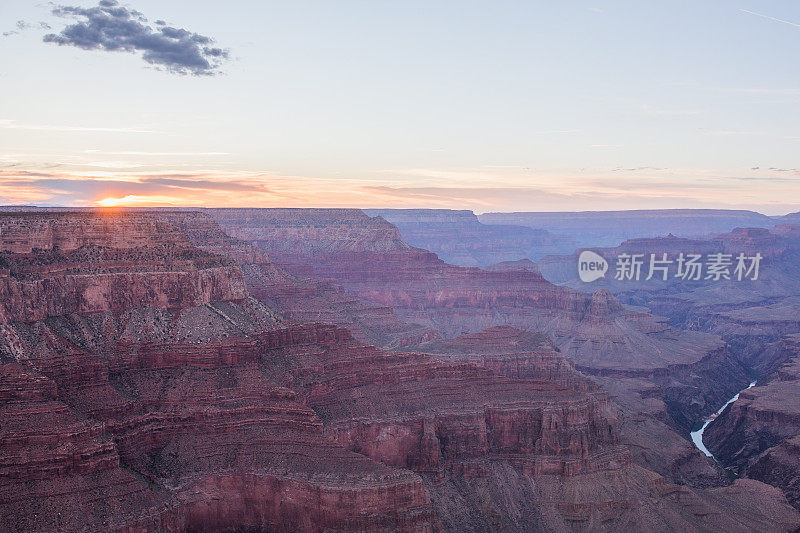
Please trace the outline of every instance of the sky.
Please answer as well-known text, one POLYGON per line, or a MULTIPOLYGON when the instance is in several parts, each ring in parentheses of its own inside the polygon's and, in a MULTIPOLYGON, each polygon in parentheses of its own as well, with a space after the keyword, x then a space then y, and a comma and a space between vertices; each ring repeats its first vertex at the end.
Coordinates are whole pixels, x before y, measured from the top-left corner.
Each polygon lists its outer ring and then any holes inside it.
POLYGON ((48 205, 137 205, 293 207, 440 207, 489 211, 556 211, 657 208, 746 208, 773 215, 800 211, 800 2, 787 0, 597 1, 352 1, 70 0, 1 0, 0 5, 0 203, 48 205))

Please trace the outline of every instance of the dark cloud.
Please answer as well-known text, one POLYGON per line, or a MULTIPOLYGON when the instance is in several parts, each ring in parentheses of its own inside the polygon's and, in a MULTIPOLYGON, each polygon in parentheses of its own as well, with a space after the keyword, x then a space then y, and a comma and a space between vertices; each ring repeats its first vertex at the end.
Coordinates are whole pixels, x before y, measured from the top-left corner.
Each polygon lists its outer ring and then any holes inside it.
POLYGON ((132 53, 140 53, 143 61, 176 74, 207 75, 217 74, 222 63, 230 58, 227 50, 213 46, 215 41, 209 37, 171 26, 160 20, 155 22, 155 27, 150 26, 142 13, 122 6, 115 0, 100 0, 98 6, 89 8, 70 6, 57 6, 52 11, 55 16, 76 18, 77 22, 69 25, 59 33, 46 35, 43 41, 63 45, 73 46, 88 50, 118 51, 132 53))

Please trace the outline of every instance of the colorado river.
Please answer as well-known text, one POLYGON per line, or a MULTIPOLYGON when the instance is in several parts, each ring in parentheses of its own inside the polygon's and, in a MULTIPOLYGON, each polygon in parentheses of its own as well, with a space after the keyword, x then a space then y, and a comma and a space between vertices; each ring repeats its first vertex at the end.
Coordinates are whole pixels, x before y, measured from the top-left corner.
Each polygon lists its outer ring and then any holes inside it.
MULTIPOLYGON (((740 393, 738 393, 729 400, 713 415, 706 420, 700 429, 690 433, 691 438, 696 447, 707 456, 713 458, 716 462, 716 459, 710 451, 706 447, 703 442, 703 434, 708 425, 719 415, 722 413, 727 406, 738 400, 740 393)), ((756 385, 756 381, 753 381, 745 390, 749 389, 756 385)))

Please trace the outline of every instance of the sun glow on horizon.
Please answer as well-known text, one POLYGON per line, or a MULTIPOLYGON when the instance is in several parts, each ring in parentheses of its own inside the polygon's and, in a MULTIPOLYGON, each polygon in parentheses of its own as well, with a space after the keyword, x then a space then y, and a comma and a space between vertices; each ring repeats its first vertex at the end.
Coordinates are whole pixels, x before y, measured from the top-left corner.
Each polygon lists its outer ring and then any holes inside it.
POLYGON ((172 198, 167 197, 151 196, 128 195, 120 198, 115 198, 111 197, 96 201, 97 205, 108 208, 126 206, 144 206, 165 205, 163 204, 171 205, 174 203, 172 198))

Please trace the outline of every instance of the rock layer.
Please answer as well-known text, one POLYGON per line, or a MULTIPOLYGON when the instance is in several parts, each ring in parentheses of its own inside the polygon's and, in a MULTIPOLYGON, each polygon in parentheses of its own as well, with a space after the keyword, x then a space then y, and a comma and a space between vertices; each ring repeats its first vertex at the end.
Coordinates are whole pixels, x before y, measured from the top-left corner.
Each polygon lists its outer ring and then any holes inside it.
MULTIPOLYGON (((293 531, 553 530, 785 530, 800 527, 800 517, 773 488, 752 480, 708 490, 675 485, 638 464, 619 429, 621 413, 605 392, 577 371, 545 335, 500 327, 429 346, 436 354, 385 351, 359 342, 345 328, 287 320, 267 297, 253 298, 243 283, 245 266, 258 266, 277 291, 285 276, 264 253, 219 234, 200 217, 182 216, 172 222, 151 213, 113 213, 122 228, 129 228, 133 216, 142 235, 118 245, 114 231, 88 231, 71 237, 69 246, 30 246, 2 251, 8 285, 24 311, 9 306, 0 317, 0 513, 18 530, 101 531, 289 530, 293 531), (42 300, 34 300, 28 287, 41 287, 42 300), (207 241, 206 251, 192 244, 207 241)), ((365 280, 383 280, 391 267, 418 301, 427 301, 419 276, 428 267, 407 260, 427 253, 409 248, 381 221, 371 222, 364 240, 349 213, 342 224, 349 227, 343 237, 324 240, 325 227, 312 227, 316 241, 302 245, 300 213, 291 212, 288 234, 296 237, 294 252, 350 255, 355 241, 379 257, 396 254, 390 265, 348 263, 365 280)), ((596 325, 611 319, 635 321, 639 330, 663 332, 650 318, 631 315, 606 293, 591 297, 557 289, 529 272, 521 277, 539 292, 519 297, 561 320, 596 325)), ((517 283, 519 274, 453 270, 438 265, 453 280, 488 284, 517 283)), ((46 219, 75 218, 78 228, 95 227, 98 213, 42 216, 46 219)), ((489 291, 464 296, 469 316, 489 291)), ((504 292, 497 300, 506 306, 515 296, 504 292)), ((678 364, 687 353, 672 355, 678 364)))
POLYGON ((776 371, 756 386, 741 393, 738 399, 710 424, 704 435, 705 444, 723 463, 736 471, 739 475, 763 481, 782 488, 793 504, 800 509, 800 408, 800 335, 790 335, 769 348, 776 371))
MULTIPOLYGON (((231 260, 194 249, 183 234, 175 230, 153 235, 152 245, 138 236, 133 245, 118 245, 116 233, 128 227, 125 215, 113 214, 121 229, 75 236, 79 246, 73 250, 57 246, 5 253, 8 287, 39 285, 54 289, 33 300, 23 289, 17 305, 30 308, 23 313, 10 306, 3 317, 0 384, 3 414, 0 510, 21 530, 220 530, 240 528, 299 530, 303 531, 385 529, 408 531, 435 531, 439 524, 420 476, 409 471, 395 469, 348 450, 325 437, 321 420, 291 391, 274 383, 257 365, 265 348, 328 341, 331 329, 310 324, 283 327, 279 315, 247 295, 239 268, 231 260), (91 290, 100 278, 109 290, 91 290), (129 280, 148 279, 139 286, 129 280)), ((54 218, 80 221, 101 215, 80 213, 54 218)), ((163 223, 151 220, 148 231, 159 233, 163 223)), ((147 215, 130 213, 137 220, 147 215)))

